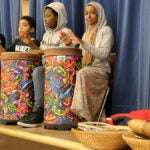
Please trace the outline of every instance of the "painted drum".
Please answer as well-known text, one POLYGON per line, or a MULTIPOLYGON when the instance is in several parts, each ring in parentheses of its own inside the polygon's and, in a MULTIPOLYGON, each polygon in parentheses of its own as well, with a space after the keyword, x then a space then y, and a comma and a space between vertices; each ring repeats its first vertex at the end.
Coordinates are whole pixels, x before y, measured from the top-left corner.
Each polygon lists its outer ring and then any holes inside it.
POLYGON ((47 129, 59 129, 66 130, 70 129, 70 123, 79 121, 79 119, 70 109, 74 92, 76 76, 76 72, 80 69, 81 69, 81 63, 82 53, 81 49, 77 48, 68 48, 64 47, 62 48, 52 48, 45 50, 44 58, 45 58, 45 81, 44 102, 44 121, 43 126, 47 129))
POLYGON ((35 67, 39 66, 40 64, 40 58, 38 54, 33 54, 26 52, 3 52, 1 56, 1 95, 2 107, 1 105, 2 111, 2 123, 6 124, 13 123, 17 123, 18 120, 22 119, 27 116, 27 114, 31 111, 34 100, 34 93, 32 77, 32 73, 35 67))

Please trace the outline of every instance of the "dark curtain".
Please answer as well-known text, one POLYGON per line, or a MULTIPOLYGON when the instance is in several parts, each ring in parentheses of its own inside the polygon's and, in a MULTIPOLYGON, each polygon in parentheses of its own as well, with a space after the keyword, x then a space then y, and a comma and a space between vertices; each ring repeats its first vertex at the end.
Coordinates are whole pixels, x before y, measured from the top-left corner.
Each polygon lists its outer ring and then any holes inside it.
POLYGON ((17 32, 19 19, 21 14, 20 11, 21 13, 20 9, 21 11, 20 3, 21 5, 21 0, 0 0, 0 33, 4 34, 4 35, 6 39, 6 46, 7 46, 13 42, 16 37, 18 33, 17 32))

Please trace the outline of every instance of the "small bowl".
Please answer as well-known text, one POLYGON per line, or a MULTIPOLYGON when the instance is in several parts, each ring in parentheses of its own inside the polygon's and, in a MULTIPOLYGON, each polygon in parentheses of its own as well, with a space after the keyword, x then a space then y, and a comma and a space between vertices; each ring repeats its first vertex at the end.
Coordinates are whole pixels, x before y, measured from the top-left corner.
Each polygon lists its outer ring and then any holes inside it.
POLYGON ((99 132, 85 131, 78 129, 74 129, 72 128, 71 130, 78 140, 83 144, 89 148, 100 150, 112 150, 117 149, 115 150, 120 149, 122 150, 127 148, 128 147, 126 143, 123 141, 122 136, 123 132, 124 133, 128 131, 103 131, 99 132))

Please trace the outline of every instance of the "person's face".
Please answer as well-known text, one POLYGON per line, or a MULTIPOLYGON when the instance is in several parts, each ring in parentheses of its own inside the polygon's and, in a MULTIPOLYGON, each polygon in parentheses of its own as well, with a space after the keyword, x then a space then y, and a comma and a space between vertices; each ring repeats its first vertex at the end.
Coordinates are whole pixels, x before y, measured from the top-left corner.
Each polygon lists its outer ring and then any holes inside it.
POLYGON ((85 10, 85 14, 84 12, 85 16, 85 20, 88 26, 89 25, 93 25, 97 23, 98 21, 98 15, 95 7, 94 7, 90 5, 86 7, 85 10))
POLYGON ((44 21, 46 28, 48 28, 55 29, 57 25, 58 16, 56 16, 52 13, 51 9, 47 8, 44 13, 44 21))
POLYGON ((19 23, 18 30, 20 36, 27 35, 31 35, 32 32, 34 32, 34 28, 31 28, 27 20, 23 19, 21 19, 19 23))

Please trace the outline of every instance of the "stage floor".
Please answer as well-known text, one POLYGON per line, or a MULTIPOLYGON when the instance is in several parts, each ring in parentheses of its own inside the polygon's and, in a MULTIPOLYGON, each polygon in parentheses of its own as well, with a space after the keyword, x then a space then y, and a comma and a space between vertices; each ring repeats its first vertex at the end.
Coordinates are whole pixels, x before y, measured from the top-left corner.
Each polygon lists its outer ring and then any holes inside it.
POLYGON ((44 129, 43 127, 31 128, 23 128, 19 126, 15 125, 0 125, 0 150, 68 150, 66 149, 75 150, 91 150, 82 144, 78 142, 78 141, 72 133, 71 131, 64 131, 56 130, 44 129))

